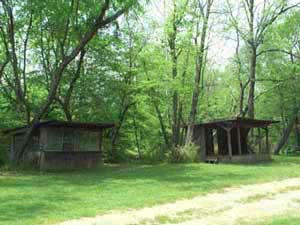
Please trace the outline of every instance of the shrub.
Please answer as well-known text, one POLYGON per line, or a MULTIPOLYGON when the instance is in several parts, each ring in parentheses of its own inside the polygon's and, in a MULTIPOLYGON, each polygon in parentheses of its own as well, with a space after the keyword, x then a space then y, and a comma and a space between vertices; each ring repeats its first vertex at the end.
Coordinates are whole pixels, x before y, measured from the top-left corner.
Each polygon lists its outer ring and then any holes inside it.
POLYGON ((165 154, 164 149, 162 149, 158 146, 152 149, 146 149, 143 154, 142 156, 141 163, 150 164, 155 164, 165 162, 166 156, 166 152, 165 154))
POLYGON ((181 146, 173 149, 173 150, 169 156, 169 159, 171 163, 189 163, 196 162, 197 160, 198 147, 197 146, 193 144, 188 144, 190 145, 181 146))

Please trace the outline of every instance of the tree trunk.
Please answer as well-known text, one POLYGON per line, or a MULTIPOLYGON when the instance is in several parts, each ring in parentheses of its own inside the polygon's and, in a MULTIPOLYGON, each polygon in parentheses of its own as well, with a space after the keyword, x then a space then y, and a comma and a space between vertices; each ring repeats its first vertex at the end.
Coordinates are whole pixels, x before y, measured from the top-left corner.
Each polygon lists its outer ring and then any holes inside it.
MULTIPOLYGON (((155 90, 152 86, 150 89, 150 97, 155 108, 156 113, 160 124, 160 128, 163 135, 164 140, 166 148, 168 149, 172 148, 171 147, 168 135, 163 119, 159 106, 159 102, 157 100, 156 102, 155 95, 156 95, 155 90)), ((144 66, 144 70, 146 74, 147 78, 148 82, 149 81, 151 80, 149 79, 145 63, 142 65, 144 66)))
POLYGON ((119 137, 119 133, 120 127, 118 124, 114 129, 112 137, 111 153, 111 162, 117 162, 117 141, 119 137))
POLYGON ((285 130, 281 138, 277 144, 276 145, 273 152, 274 152, 275 155, 277 155, 281 152, 280 151, 282 148, 286 143, 287 142, 291 132, 295 124, 295 121, 297 117, 296 113, 295 115, 294 113, 293 117, 285 130))
POLYGON ((245 90, 243 85, 240 81, 240 92, 239 107, 239 115, 242 117, 244 117, 244 100, 245 90))
POLYGON ((208 22, 210 14, 210 11, 213 1, 208 1, 208 4, 206 8, 206 13, 205 15, 201 33, 200 46, 198 46, 197 38, 200 34, 196 34, 195 41, 195 47, 200 49, 197 52, 196 59, 195 74, 195 78, 193 92, 192 98, 191 109, 189 116, 188 123, 187 135, 186 140, 186 144, 188 144, 192 142, 193 130, 196 118, 198 102, 198 100, 200 92, 200 84, 201 78, 203 75, 203 69, 205 62, 204 63, 205 48, 205 44, 208 26, 208 22))
MULTIPOLYGON (((173 7, 172 22, 171 27, 172 25, 172 30, 169 35, 168 40, 170 50, 170 54, 172 63, 172 76, 173 80, 175 80, 177 76, 177 50, 176 46, 177 32, 177 9, 176 0, 173 0, 173 7)), ((178 93, 176 89, 173 90, 172 101, 172 147, 177 147, 179 142, 178 125, 178 93)))
POLYGON ((158 104, 155 102, 154 101, 154 105, 157 115, 157 116, 159 120, 161 131, 163 135, 164 141, 167 148, 168 149, 172 148, 171 147, 168 136, 165 126, 164 121, 163 123, 163 118, 160 111, 158 104))
POLYGON ((175 89, 173 96, 173 103, 172 124, 172 145, 173 147, 177 147, 179 142, 178 127, 178 94, 176 90, 175 89))
POLYGON ((298 114, 295 119, 295 127, 294 131, 295 139, 294 151, 297 152, 295 151, 299 151, 300 145, 300 137, 299 126, 298 128, 299 124, 299 121, 298 114))
POLYGON ((254 25, 254 0, 249 0, 248 4, 249 22, 249 40, 247 41, 249 46, 249 82, 250 80, 249 88, 247 110, 248 117, 253 119, 255 116, 254 106, 255 86, 256 71, 257 51, 257 45, 255 36, 254 25))
MULTIPOLYGON (((131 106, 135 105, 135 103, 131 103, 129 104, 124 106, 121 110, 119 114, 119 120, 117 125, 114 130, 112 138, 111 155, 111 161, 115 163, 116 162, 118 161, 117 148, 117 142, 119 138, 120 130, 122 126, 125 119, 127 113, 131 106)), ((126 95, 123 99, 123 102, 125 102, 126 95)))
MULTIPOLYGON (((72 121, 72 113, 70 107, 71 102, 72 98, 73 91, 75 87, 75 85, 80 76, 84 58, 86 51, 83 49, 80 54, 80 56, 75 73, 71 81, 70 82, 69 87, 64 97, 61 97, 62 100, 59 100, 59 102, 61 105, 65 114, 66 118, 68 121, 72 121)), ((59 97, 57 98, 59 99, 59 97)))
POLYGON ((255 93, 255 86, 256 72, 257 56, 256 51, 256 47, 252 46, 250 52, 250 71, 249 75, 250 83, 248 101, 248 117, 252 119, 254 119, 255 115, 254 101, 255 93))
POLYGON ((187 131, 186 144, 187 144, 191 143, 193 134, 193 129, 195 122, 196 115, 197 111, 198 99, 200 91, 200 89, 199 85, 200 85, 201 71, 202 63, 200 63, 200 59, 198 55, 196 61, 195 78, 194 89, 192 99, 191 109, 188 122, 189 123, 188 126, 187 131))
MULTIPOLYGON (((138 132, 138 127, 136 121, 136 116, 133 117, 134 128, 135 138, 136 146, 138 151, 139 159, 140 161, 142 158, 141 150, 140 148, 140 144, 138 132)), ((135 115, 137 113, 136 109, 135 111, 135 115)))

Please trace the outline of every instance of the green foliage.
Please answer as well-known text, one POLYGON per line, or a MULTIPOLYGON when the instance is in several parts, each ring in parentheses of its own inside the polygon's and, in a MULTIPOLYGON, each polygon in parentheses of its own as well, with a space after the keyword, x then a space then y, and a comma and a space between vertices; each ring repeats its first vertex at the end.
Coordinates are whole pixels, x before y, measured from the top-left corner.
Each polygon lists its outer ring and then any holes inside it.
MULTIPOLYGON (((165 126, 166 137, 172 142, 172 112, 173 92, 177 92, 182 111, 181 124, 187 124, 194 85, 196 47, 194 47, 196 22, 201 12, 195 11, 195 2, 183 0, 174 1, 177 11, 173 16, 172 11, 173 4, 167 5, 162 19, 151 15, 146 11, 153 6, 146 1, 126 0, 111 1, 111 7, 107 15, 111 15, 122 7, 128 9, 123 17, 109 26, 99 31, 85 49, 86 53, 78 80, 75 82, 69 106, 69 110, 73 120, 88 122, 114 122, 121 127, 116 141, 118 157, 122 161, 132 161, 132 158, 151 162, 165 160, 165 156, 171 154, 165 143, 161 123, 165 126), (170 56, 169 39, 173 35, 172 21, 176 24, 177 78, 172 77, 172 60, 170 56)), ((32 15, 32 27, 29 33, 25 74, 26 82, 22 81, 22 86, 26 85, 26 106, 16 100, 16 95, 12 63, 7 64, 4 76, 0 76, 0 130, 26 124, 40 109, 47 96, 53 78, 53 74, 64 54, 69 53, 79 41, 83 34, 89 29, 102 6, 100 1, 89 0, 83 1, 60 1, 45 0, 19 1, 12 1, 15 17, 15 32, 17 55, 20 73, 24 68, 24 42, 30 19, 32 15), (65 31, 68 27, 69 31, 65 42, 65 31)), ((281 120, 283 122, 272 127, 270 142, 274 145, 289 121, 294 109, 300 105, 299 98, 300 73, 299 58, 299 10, 292 10, 280 16, 280 19, 267 29, 259 50, 267 52, 258 56, 255 99, 255 112, 257 118, 281 120), (279 49, 293 52, 295 56, 292 63, 289 55, 281 51, 267 51, 271 49, 279 49)), ((216 64, 213 54, 218 46, 214 46, 214 38, 208 39, 208 53, 204 74, 201 81, 199 104, 197 110, 197 122, 220 118, 231 117, 239 113, 240 88, 239 77, 244 85, 248 81, 249 65, 247 44, 241 40, 239 54, 242 68, 237 65, 237 57, 233 56, 226 62, 216 64)), ((59 100, 66 95, 77 68, 78 56, 65 70, 54 101, 43 119, 66 119, 66 114, 59 100)), ((219 26, 224 26, 222 35, 236 38, 232 31, 232 25, 225 14, 212 14, 211 23, 212 32, 219 26)), ((189 151, 181 147, 177 150, 179 161, 185 161, 189 151)), ((0 66, 5 58, 5 43, 1 38, 0 45, 0 66)), ((6 25, 7 16, 0 10, 1 27, 6 25)), ((249 85, 245 87, 244 108, 247 104, 249 85)), ((292 133, 289 146, 295 145, 296 136, 292 133)), ((110 156, 111 145, 107 143, 105 155, 110 156)), ((275 1, 269 6, 276 7, 283 1, 275 1)), ((220 5, 215 4, 213 12, 221 10, 220 5)), ((268 14, 275 9, 268 7, 263 15, 268 14)), ((112 130, 107 136, 108 141, 112 139, 112 130)), ((239 23, 245 22, 242 14, 239 23)), ((8 32, 4 29, 4 36, 8 32)), ((213 32, 209 36, 214 36, 213 32)))
POLYGON ((197 161, 198 159, 198 146, 197 146, 193 144, 188 144, 190 145, 183 145, 185 146, 175 148, 169 155, 169 161, 172 163, 193 163, 197 161))

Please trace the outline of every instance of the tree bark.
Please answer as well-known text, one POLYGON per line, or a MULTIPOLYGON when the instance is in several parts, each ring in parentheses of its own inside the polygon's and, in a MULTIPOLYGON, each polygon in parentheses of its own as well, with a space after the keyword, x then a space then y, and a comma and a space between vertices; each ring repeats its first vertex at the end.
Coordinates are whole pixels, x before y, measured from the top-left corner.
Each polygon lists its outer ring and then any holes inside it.
POLYGON ((273 152, 274 152, 275 155, 277 155, 281 152, 280 151, 282 148, 286 143, 287 142, 291 132, 295 124, 296 118, 297 118, 297 114, 295 113, 292 118, 290 122, 284 131, 284 132, 281 138, 277 144, 276 145, 273 152))
MULTIPOLYGON (((135 138, 136 146, 138 151, 139 159, 140 161, 142 158, 142 152, 141 154, 140 144, 138 132, 138 127, 136 121, 136 117, 134 114, 133 120, 134 128, 135 138)), ((135 109, 135 114, 137 114, 137 112, 135 109)))
MULTIPOLYGON (((176 0, 173 0, 173 8, 172 17, 171 30, 169 34, 168 35, 168 42, 170 50, 170 53, 172 65, 172 76, 173 80, 175 80, 177 76, 177 45, 176 47, 177 34, 178 30, 177 29, 177 9, 176 0)), ((177 147, 178 145, 179 140, 178 127, 178 93, 176 89, 173 90, 172 99, 172 147, 177 147)))
POLYGON ((249 76, 250 82, 248 100, 248 117, 252 119, 254 119, 255 115, 254 101, 255 95, 255 88, 256 70, 257 59, 256 52, 256 47, 254 46, 252 46, 250 52, 250 69, 249 76))
POLYGON ((200 92, 200 84, 201 78, 203 75, 203 67, 205 63, 204 60, 206 40, 208 26, 208 22, 213 2, 214 1, 210 0, 207 3, 205 16, 203 14, 204 19, 201 33, 200 46, 198 46, 198 42, 197 39, 199 35, 200 34, 196 34, 195 41, 195 46, 198 50, 197 49, 196 59, 195 74, 195 78, 193 92, 192 98, 191 109, 189 116, 188 123, 187 135, 186 140, 186 144, 188 144, 192 142, 193 130, 196 118, 198 102, 198 100, 200 92))
MULTIPOLYGON (((115 162, 114 163, 118 161, 117 152, 117 142, 119 138, 120 130, 122 126, 125 119, 125 117, 128 111, 131 106, 135 105, 135 103, 131 103, 129 104, 124 106, 124 107, 121 111, 119 115, 119 120, 117 125, 115 126, 112 137, 111 154, 111 162, 115 162)), ((124 99, 123 101, 125 101, 124 99)))
POLYGON ((161 114, 161 112, 157 103, 158 102, 153 101, 154 105, 157 115, 160 125, 161 131, 163 135, 164 141, 167 148, 168 149, 172 148, 171 147, 168 136, 165 126, 164 121, 163 123, 163 118, 161 114))
POLYGON ((297 152, 295 151, 299 151, 300 145, 300 137, 299 126, 298 128, 299 124, 299 120, 298 116, 296 116, 295 121, 295 127, 294 131, 295 139, 294 151, 297 152))
MULTIPOLYGON (((172 147, 171 146, 168 135, 165 124, 163 120, 162 114, 159 107, 159 103, 156 99, 156 95, 157 95, 155 90, 152 86, 150 89, 150 94, 149 92, 150 97, 155 109, 157 116, 158 119, 160 124, 160 128, 164 139, 165 145, 168 150, 172 147)), ((150 81, 150 78, 149 78, 145 63, 143 63, 145 73, 147 77, 147 80, 150 81)))
POLYGON ((57 97, 59 101, 58 101, 62 107, 63 110, 68 121, 72 121, 72 113, 70 107, 73 91, 75 87, 76 83, 80 76, 84 58, 86 51, 83 49, 80 54, 80 56, 79 61, 78 61, 76 70, 73 77, 70 82, 68 89, 64 97, 60 97, 60 96, 57 97))
POLYGON ((13 12, 13 5, 6 1, 1 1, 3 6, 4 11, 7 16, 7 35, 5 35, 4 31, 1 27, 2 37, 6 50, 6 58, 7 60, 0 69, 0 78, 4 71, 5 66, 10 62, 12 66, 13 81, 11 82, 11 86, 15 94, 16 98, 16 102, 15 106, 18 112, 22 113, 24 109, 27 123, 29 123, 30 119, 30 107, 27 101, 26 96, 27 88, 26 83, 26 71, 27 49, 27 45, 29 37, 30 32, 32 27, 32 12, 30 13, 28 25, 25 35, 24 45, 23 52, 23 69, 20 68, 19 61, 17 55, 16 41, 15 37, 16 35, 15 18, 13 12), (6 36, 8 37, 6 41, 6 36))

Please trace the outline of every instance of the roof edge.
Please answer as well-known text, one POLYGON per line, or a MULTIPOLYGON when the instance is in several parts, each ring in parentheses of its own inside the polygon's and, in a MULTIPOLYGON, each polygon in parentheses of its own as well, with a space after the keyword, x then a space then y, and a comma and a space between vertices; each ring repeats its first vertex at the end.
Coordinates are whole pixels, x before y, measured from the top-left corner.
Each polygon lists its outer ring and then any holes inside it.
MULTIPOLYGON (((49 121, 45 121, 39 122, 36 126, 36 128, 47 127, 66 127, 82 129, 93 130, 98 130, 111 128, 115 127, 116 123, 110 122, 95 123, 91 122, 68 121, 59 120, 47 120, 49 121)), ((24 125, 26 126, 22 126, 10 129, 4 130, 1 132, 5 135, 11 134, 14 133, 23 133, 31 126, 27 125, 24 125)))

